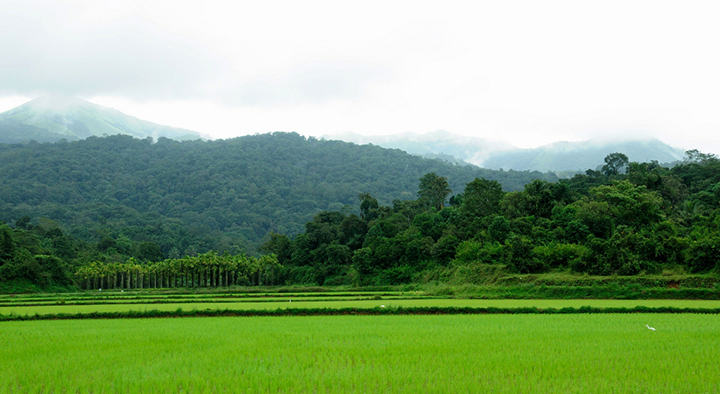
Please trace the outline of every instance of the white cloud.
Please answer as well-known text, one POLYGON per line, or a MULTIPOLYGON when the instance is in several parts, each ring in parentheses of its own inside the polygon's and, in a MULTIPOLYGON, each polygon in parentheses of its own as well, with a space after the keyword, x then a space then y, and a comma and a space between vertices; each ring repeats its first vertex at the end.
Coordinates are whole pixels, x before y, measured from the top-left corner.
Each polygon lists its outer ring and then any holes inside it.
POLYGON ((0 46, 4 55, 0 61, 0 93, 32 95, 55 93, 86 96, 101 93, 133 97, 139 99, 150 97, 186 97, 196 95, 202 91, 207 78, 211 78, 218 66, 212 63, 212 56, 196 43, 168 33, 136 16, 130 16, 98 22, 94 20, 78 20, 78 13, 83 14, 76 6, 49 2, 42 9, 31 5, 9 6, 10 12, 0 12, 0 23, 5 31, 0 46))
MULTIPOLYGON (((7 1, 0 13, 0 95, 26 97, 48 92, 79 95, 148 120, 193 129, 220 137, 277 130, 296 131, 312 135, 349 131, 366 135, 441 130, 489 138, 502 138, 526 148, 562 139, 575 140, 605 135, 653 135, 680 146, 720 150, 715 134, 720 127, 717 109, 720 104, 720 55, 716 50, 720 27, 714 19, 719 7, 713 2, 672 3, 651 1, 609 1, 594 3, 572 1, 444 2, 399 2, 273 1, 263 2, 195 1, 7 1)), ((0 109, 4 109, 13 99, 0 99, 0 109)))

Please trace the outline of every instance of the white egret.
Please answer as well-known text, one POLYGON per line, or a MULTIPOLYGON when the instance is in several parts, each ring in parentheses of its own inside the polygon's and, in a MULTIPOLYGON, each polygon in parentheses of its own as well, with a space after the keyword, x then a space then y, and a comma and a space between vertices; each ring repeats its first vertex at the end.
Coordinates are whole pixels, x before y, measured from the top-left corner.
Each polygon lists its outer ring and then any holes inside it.
POLYGON ((650 330, 656 331, 654 330, 657 330, 653 327, 650 327, 650 326, 646 324, 646 327, 650 330))
POLYGON ((384 305, 380 305, 381 308, 385 308, 385 306, 384 305))

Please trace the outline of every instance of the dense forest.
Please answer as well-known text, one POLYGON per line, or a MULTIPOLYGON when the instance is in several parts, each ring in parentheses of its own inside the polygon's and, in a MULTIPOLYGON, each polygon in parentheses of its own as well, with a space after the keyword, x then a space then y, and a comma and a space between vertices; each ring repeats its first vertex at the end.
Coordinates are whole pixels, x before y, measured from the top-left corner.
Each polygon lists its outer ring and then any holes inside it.
POLYGON ((557 270, 596 275, 633 275, 658 272, 663 269, 685 272, 717 272, 720 260, 720 160, 715 156, 688 150, 685 162, 670 169, 651 163, 628 162, 627 156, 619 152, 607 156, 602 171, 589 170, 572 178, 553 183, 541 180, 530 181, 521 191, 505 192, 497 181, 477 178, 467 183, 461 193, 453 195, 446 178, 430 173, 420 178, 416 200, 395 200, 391 205, 384 205, 368 193, 359 194, 360 214, 327 211, 319 213, 306 226, 305 232, 294 238, 275 233, 264 245, 264 250, 278 255, 285 280, 292 283, 341 284, 390 284, 444 280, 453 275, 462 275, 465 281, 500 270, 512 273, 541 273, 557 270))
POLYGON ((417 179, 425 173, 434 172, 452 179, 452 186, 457 188, 477 177, 499 180, 509 190, 518 190, 535 177, 555 181, 554 175, 549 173, 482 170, 477 167, 460 167, 436 160, 427 160, 401 152, 368 145, 362 146, 342 142, 307 139, 295 133, 273 133, 226 140, 177 142, 163 137, 156 141, 135 139, 127 136, 93 137, 75 142, 0 145, 0 220, 10 224, 25 216, 31 217, 31 225, 39 225, 41 220, 52 221, 67 234, 87 242, 96 243, 107 237, 123 242, 126 238, 136 243, 151 242, 157 244, 165 257, 177 257, 210 251, 237 253, 244 251, 252 254, 270 231, 291 235, 299 233, 316 212, 325 210, 340 211, 347 205, 355 207, 358 193, 371 192, 380 202, 388 204, 394 200, 413 198, 417 179))
POLYGON ((592 170, 558 182, 551 174, 489 171, 410 156, 400 151, 302 137, 293 133, 275 133, 221 141, 140 140, 119 136, 56 144, 0 145, 0 197, 4 224, 0 224, 0 282, 25 281, 43 286, 91 285, 90 279, 112 281, 134 272, 140 286, 151 286, 150 275, 170 276, 189 286, 205 283, 261 283, 257 261, 273 261, 271 282, 294 284, 348 284, 379 285, 440 280, 459 273, 467 280, 487 272, 537 273, 560 270, 597 275, 634 275, 669 268, 693 273, 717 270, 720 252, 720 158, 689 150, 683 163, 669 169, 656 163, 631 163, 623 153, 609 154, 601 171, 592 170), (231 281, 202 277, 197 267, 233 274, 231 281), (254 260, 254 243, 271 260, 254 260), (194 263, 193 257, 227 256, 194 263))

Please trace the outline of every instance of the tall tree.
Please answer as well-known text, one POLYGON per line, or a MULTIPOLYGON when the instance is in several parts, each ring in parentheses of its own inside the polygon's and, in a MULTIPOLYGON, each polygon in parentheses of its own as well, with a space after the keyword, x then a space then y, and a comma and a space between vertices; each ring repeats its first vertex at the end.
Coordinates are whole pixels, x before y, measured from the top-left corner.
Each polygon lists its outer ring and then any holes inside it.
POLYGON ((620 173, 620 171, 627 168, 629 163, 629 159, 625 154, 616 152, 608 155, 604 158, 605 164, 602 168, 602 172, 607 176, 616 175, 620 173))
POLYGON ((14 243, 11 230, 8 226, 4 225, 0 225, 0 266, 9 261, 14 257, 15 251, 14 243))
POLYGON ((485 217, 499 212, 500 202, 504 194, 498 181, 490 181, 483 178, 477 178, 466 185, 461 206, 461 210, 473 219, 485 217))
POLYGON ((449 186, 447 178, 438 176, 434 173, 429 173, 420 178, 418 195, 425 203, 439 210, 441 210, 447 197, 452 191, 449 186))
POLYGON ((368 193, 360 193, 358 196, 361 202, 360 207, 360 217, 366 221, 369 221, 377 217, 377 212, 379 205, 378 200, 374 198, 368 193))

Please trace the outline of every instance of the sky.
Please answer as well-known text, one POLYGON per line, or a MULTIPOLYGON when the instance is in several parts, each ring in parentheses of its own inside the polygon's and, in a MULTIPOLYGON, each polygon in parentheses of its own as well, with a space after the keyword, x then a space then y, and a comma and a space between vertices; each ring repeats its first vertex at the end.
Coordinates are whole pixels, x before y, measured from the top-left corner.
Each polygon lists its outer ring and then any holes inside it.
POLYGON ((684 1, 413 1, 132 1, 66 1, 4 0, 0 12, 0 112, 39 96, 50 94, 73 95, 157 123, 199 131, 217 138, 285 130, 316 136, 351 132, 366 135, 431 132, 437 130, 507 142, 526 149, 558 141, 653 137, 680 148, 720 153, 720 42, 719 3, 684 1))

